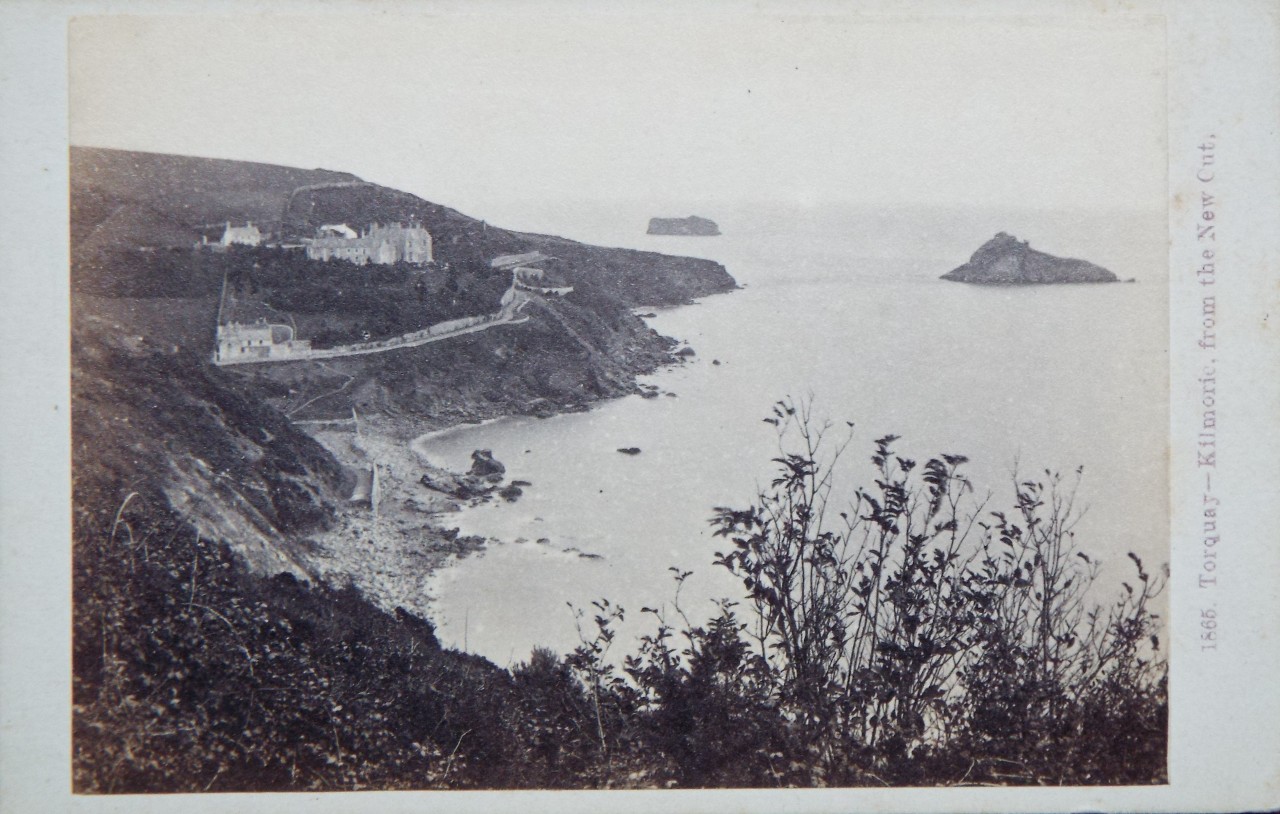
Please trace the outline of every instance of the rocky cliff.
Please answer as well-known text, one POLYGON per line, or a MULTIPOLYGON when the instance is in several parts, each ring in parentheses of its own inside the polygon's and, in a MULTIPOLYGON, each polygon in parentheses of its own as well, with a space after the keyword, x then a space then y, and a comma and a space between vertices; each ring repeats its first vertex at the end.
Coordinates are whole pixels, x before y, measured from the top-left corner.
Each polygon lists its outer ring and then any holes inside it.
POLYGON ((1117 282, 1117 277, 1112 272, 1084 260, 1061 258, 1029 248, 1029 243, 1001 231, 985 243, 973 254, 967 263, 943 275, 941 279, 975 284, 1004 285, 1086 283, 1117 282))
MULTIPOLYGON (((676 361, 673 340, 660 336, 631 312, 635 306, 674 304, 735 287, 717 262, 589 246, 560 238, 507 231, 440 205, 339 172, 108 150, 71 148, 72 417, 74 539, 73 782, 80 792, 306 789, 443 785, 507 787, 532 782, 517 753, 542 737, 520 723, 524 696, 511 675, 478 658, 440 649, 429 624, 397 606, 378 569, 419 569, 468 544, 440 528, 402 530, 392 505, 383 509, 377 534, 360 531, 373 521, 348 512, 357 474, 311 436, 302 420, 361 417, 361 444, 383 463, 404 443, 375 432, 388 427, 402 434, 515 412, 548 414, 636 391, 636 375, 676 361), (275 321, 296 322, 302 336, 397 333, 460 315, 493 311, 512 274, 490 266, 495 256, 535 252, 544 257, 548 280, 574 292, 529 302, 523 322, 430 345, 341 360, 220 368, 210 362, 224 279, 238 307, 252 305, 275 321), (434 237, 436 263, 425 267, 323 264, 285 246, 328 222, 356 225, 416 220, 434 237), (201 238, 217 239, 226 222, 259 226, 265 245, 199 249, 201 238), (364 582, 349 563, 365 561, 364 582)), ((501 465, 478 455, 475 471, 493 477, 501 465)), ((383 503, 403 502, 403 493, 388 490, 383 503)), ((500 494, 512 500, 519 489, 509 483, 500 494)))
POLYGON ((329 523, 351 484, 337 462, 291 422, 351 416, 351 410, 409 433, 513 413, 547 414, 586 407, 593 401, 638 391, 634 377, 676 361, 673 340, 658 335, 630 310, 637 306, 677 304, 736 286, 717 262, 590 246, 556 237, 504 230, 401 191, 369 184, 345 173, 109 150, 71 149, 73 432, 76 511, 86 518, 110 517, 132 491, 177 512, 209 537, 226 541, 257 571, 304 573, 292 548, 329 523), (210 360, 223 279, 243 299, 296 322, 305 339, 321 331, 412 331, 421 322, 495 309, 511 273, 490 268, 493 257, 528 252, 545 254, 548 275, 575 290, 566 297, 534 300, 524 311, 529 321, 430 345, 341 360, 215 369, 210 360), (323 223, 419 222, 432 231, 437 263, 425 268, 307 263, 298 249, 236 247, 219 253, 195 248, 202 234, 249 220, 261 227, 267 244, 291 242, 323 223))

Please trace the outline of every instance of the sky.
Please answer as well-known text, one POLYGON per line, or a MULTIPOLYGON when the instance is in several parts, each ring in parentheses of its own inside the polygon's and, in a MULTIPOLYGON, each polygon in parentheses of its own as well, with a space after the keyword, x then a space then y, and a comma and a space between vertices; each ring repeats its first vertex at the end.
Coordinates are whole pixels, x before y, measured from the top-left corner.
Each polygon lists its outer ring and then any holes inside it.
POLYGON ((1165 31, 1160 18, 1027 19, 800 16, 721 11, 696 14, 465 15, 459 12, 430 16, 326 14, 303 17, 81 17, 70 28, 70 134, 72 143, 344 170, 478 215, 516 202, 570 200, 664 202, 735 201, 878 206, 925 205, 1084 210, 1163 210, 1166 191, 1165 31))

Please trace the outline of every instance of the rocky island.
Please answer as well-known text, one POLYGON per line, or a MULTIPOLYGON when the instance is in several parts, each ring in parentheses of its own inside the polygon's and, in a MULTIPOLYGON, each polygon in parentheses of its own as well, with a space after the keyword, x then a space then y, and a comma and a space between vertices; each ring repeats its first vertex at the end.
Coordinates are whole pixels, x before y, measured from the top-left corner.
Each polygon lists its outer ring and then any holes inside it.
POLYGON ((648 225, 647 234, 654 235, 679 236, 717 236, 721 234, 718 225, 712 220, 691 215, 685 218, 651 218, 648 225))
POLYGON ((1001 231, 976 250, 967 263, 943 275, 940 279, 984 285, 1017 285, 1118 282, 1116 275, 1106 269, 1083 260, 1058 257, 1030 248, 1028 243, 1001 231))

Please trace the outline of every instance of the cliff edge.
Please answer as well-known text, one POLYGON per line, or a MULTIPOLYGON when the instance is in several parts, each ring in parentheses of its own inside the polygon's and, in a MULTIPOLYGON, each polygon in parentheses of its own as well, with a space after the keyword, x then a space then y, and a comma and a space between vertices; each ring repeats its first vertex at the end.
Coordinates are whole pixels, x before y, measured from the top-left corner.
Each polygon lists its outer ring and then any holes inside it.
POLYGON ((1083 260, 1059 257, 1031 249, 1028 243, 1001 231, 975 251, 967 263, 943 275, 940 279, 969 283, 991 285, 1016 285, 1118 282, 1116 275, 1106 269, 1083 260))
POLYGON ((550 415, 639 391, 635 378, 677 361, 674 340, 655 333, 632 309, 682 303, 737 286, 723 266, 713 261, 583 244, 559 237, 508 231, 432 202, 340 172, 76 146, 70 150, 73 495, 83 539, 113 519, 125 502, 174 512, 204 540, 225 542, 255 572, 311 579, 307 540, 331 527, 349 502, 353 475, 299 423, 383 419, 410 437, 431 429, 512 414, 550 415), (528 321, 433 344, 344 359, 223 368, 211 364, 216 328, 223 305, 285 321, 320 346, 400 335, 429 325, 496 310, 513 274, 492 264, 495 257, 544 257, 547 274, 571 293, 539 298, 522 312, 528 321), (399 223, 421 223, 434 239, 433 264, 356 264, 309 259, 298 244, 323 224, 399 223), (262 232, 261 244, 209 247, 204 239, 250 220, 262 232))

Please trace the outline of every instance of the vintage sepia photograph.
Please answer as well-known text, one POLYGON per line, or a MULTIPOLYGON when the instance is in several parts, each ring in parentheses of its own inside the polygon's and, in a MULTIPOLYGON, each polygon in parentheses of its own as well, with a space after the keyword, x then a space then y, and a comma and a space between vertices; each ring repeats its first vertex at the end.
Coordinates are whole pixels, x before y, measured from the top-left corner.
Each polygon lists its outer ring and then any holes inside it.
POLYGON ((509 23, 500 18, 82 16, 69 23, 70 231, 73 507, 73 786, 82 794, 363 789, 551 789, 1164 784, 1167 780, 1168 387, 1165 32, 1158 16, 1089 21, 761 15, 620 18, 593 14, 509 23))
POLYGON ((1273 798, 1280 767, 1276 632, 1273 476, 1278 385, 1275 201, 1253 188, 1278 181, 1280 14, 1236 0, 1214 21, 1181 2, 899 2, 517 3, 85 0, 58 10, 7 0, 11 33, 0 32, 0 104, 17 127, 0 132, 6 457, 0 489, 0 810, 98 810, 958 811, 1244 810, 1273 798))

